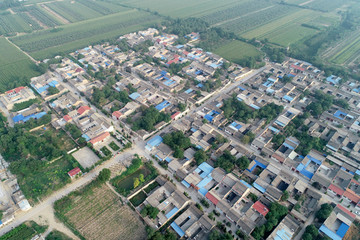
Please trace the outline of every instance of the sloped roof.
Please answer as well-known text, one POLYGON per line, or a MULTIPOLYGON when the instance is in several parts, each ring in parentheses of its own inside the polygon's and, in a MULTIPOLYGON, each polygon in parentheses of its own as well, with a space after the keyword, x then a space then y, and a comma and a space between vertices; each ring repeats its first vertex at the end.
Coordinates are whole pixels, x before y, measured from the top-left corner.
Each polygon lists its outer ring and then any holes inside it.
POLYGON ((73 169, 68 172, 68 174, 71 178, 72 177, 80 173, 81 171, 82 170, 78 167, 77 167, 73 169))
POLYGON ((253 205, 252 207, 259 213, 265 217, 269 211, 269 209, 259 201, 256 201, 253 205))

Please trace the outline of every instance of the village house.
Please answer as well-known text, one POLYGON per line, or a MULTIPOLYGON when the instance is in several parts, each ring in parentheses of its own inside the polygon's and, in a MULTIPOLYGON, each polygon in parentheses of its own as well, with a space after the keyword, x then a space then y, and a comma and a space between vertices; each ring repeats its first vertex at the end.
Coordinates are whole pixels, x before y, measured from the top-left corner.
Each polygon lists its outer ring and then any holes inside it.
POLYGON ((5 107, 9 110, 10 110, 13 108, 14 104, 16 104, 28 101, 32 99, 35 99, 36 97, 31 89, 27 87, 17 87, 17 88, 10 90, 0 95, 0 100, 5 107))

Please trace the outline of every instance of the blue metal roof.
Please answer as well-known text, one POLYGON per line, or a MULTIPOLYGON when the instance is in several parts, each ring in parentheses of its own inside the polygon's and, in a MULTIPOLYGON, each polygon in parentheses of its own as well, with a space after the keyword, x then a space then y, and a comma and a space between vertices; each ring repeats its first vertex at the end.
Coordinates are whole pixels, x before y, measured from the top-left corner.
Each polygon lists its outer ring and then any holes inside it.
POLYGON ((185 234, 183 230, 174 222, 170 224, 172 225, 171 226, 180 237, 183 237, 185 234))
POLYGON ((82 136, 86 141, 90 141, 92 139, 90 137, 85 134, 82 135, 82 136))
POLYGON ((172 216, 176 214, 176 213, 179 209, 176 207, 174 207, 171 211, 166 214, 165 217, 168 219, 172 217, 172 216))
POLYGON ((295 99, 287 95, 286 95, 282 98, 290 102, 294 100, 295 99))
POLYGON ((189 188, 190 186, 190 184, 184 180, 181 182, 186 188, 189 188))
POLYGON ((213 117, 211 115, 207 114, 204 116, 204 120, 205 119, 210 122, 214 121, 213 120, 213 117))
POLYGON ((206 186, 207 184, 211 182, 213 178, 210 176, 205 177, 202 181, 200 181, 197 185, 197 187, 202 188, 206 186))
POLYGON ((252 186, 243 180, 240 180, 240 182, 248 188, 251 189, 252 187, 252 186))
POLYGON ((54 87, 56 87, 56 85, 60 84, 55 80, 54 80, 52 81, 47 85, 54 87))
POLYGON ((205 162, 204 162, 200 164, 197 169, 194 170, 197 172, 203 171, 203 173, 206 173, 206 176, 210 174, 214 169, 214 168, 207 163, 205 162))
POLYGON ((14 123, 17 123, 23 120, 24 118, 25 117, 21 114, 17 115, 14 117, 13 118, 14 123))
POLYGON ((267 190, 258 184, 254 182, 253 184, 254 188, 255 188, 261 192, 261 193, 265 193, 266 191, 267 190))
POLYGON ((171 105, 171 103, 169 103, 169 102, 165 100, 166 101, 164 101, 156 106, 154 107, 159 111, 160 111, 171 105))
POLYGON ((342 120, 343 119, 347 116, 347 114, 339 110, 337 110, 334 114, 334 116, 342 120))
POLYGON ((156 147, 160 145, 163 141, 163 138, 160 136, 158 135, 154 137, 147 142, 147 146, 148 145, 152 147, 156 147))
POLYGON ((347 224, 343 223, 342 223, 336 233, 336 234, 342 238, 344 237, 349 228, 349 226, 347 224))
POLYGON ((189 94, 190 93, 194 90, 190 88, 186 90, 185 93, 189 94))
POLYGON ((338 236, 337 234, 333 232, 329 229, 323 224, 320 228, 320 229, 318 230, 322 232, 333 240, 342 240, 342 237, 338 236))
POLYGON ((138 94, 140 93, 135 92, 131 94, 130 93, 129 98, 132 98, 130 99, 135 100, 142 95, 138 94))
POLYGON ((208 192, 208 190, 204 188, 200 188, 198 192, 204 196, 205 198, 205 196, 208 192))

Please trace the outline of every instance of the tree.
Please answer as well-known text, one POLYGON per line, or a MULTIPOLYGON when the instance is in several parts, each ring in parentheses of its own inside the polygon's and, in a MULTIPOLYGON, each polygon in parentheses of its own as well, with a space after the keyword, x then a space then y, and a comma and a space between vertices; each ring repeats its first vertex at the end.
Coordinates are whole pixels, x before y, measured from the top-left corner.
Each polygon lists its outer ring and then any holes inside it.
POLYGON ((140 174, 139 176, 139 180, 142 184, 145 180, 144 179, 144 175, 142 174, 140 174))
POLYGON ((321 186, 319 182, 314 182, 312 185, 313 187, 319 190, 321 189, 321 186))
POLYGON ((111 175, 111 170, 109 169, 105 168, 101 170, 97 178, 101 183, 103 183, 109 180, 111 175))
POLYGON ((314 225, 310 224, 312 225, 308 225, 305 230, 304 234, 302 235, 302 239, 305 240, 311 240, 316 239, 319 234, 319 232, 317 228, 314 225))
POLYGON ((324 204, 322 204, 320 209, 317 212, 315 216, 317 217, 320 222, 322 222, 326 220, 330 215, 333 210, 333 208, 330 204, 326 203, 324 204))
POLYGON ((140 185, 140 181, 139 178, 134 178, 134 184, 133 182, 134 189, 140 185))
POLYGON ((48 95, 52 95, 56 94, 60 92, 56 87, 50 86, 49 87, 47 90, 48 91, 48 95))
POLYGON ((283 193, 283 195, 281 197, 281 201, 287 201, 289 197, 289 193, 285 190, 283 193))
POLYGON ((201 149, 197 151, 194 156, 195 160, 197 164, 198 165, 199 165, 204 162, 207 161, 208 157, 208 156, 205 152, 205 151, 201 149))
POLYGON ((236 164, 239 168, 239 169, 243 170, 247 169, 250 163, 249 159, 245 156, 243 156, 239 158, 236 162, 236 164))
POLYGON ((140 211, 142 212, 140 212, 143 217, 148 216, 153 219, 155 219, 157 216, 159 212, 159 211, 160 210, 155 207, 150 206, 152 205, 147 205, 140 211))

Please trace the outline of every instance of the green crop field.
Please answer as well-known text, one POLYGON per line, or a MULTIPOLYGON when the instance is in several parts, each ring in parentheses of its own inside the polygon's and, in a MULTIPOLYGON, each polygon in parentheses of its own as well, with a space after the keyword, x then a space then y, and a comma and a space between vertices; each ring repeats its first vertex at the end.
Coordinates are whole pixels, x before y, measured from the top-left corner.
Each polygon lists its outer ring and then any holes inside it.
POLYGON ((35 64, 24 54, 8 42, 5 38, 1 37, 0 40, 0 92, 3 92, 12 88, 12 86, 16 86, 16 79, 21 77, 25 77, 30 78, 39 74, 33 68, 35 64))
MULTIPOLYGON (((217 26, 222 27, 232 32, 239 34, 255 29, 264 25, 270 22, 283 17, 294 14, 298 10, 297 8, 285 5, 272 5, 257 11, 247 14, 242 15, 244 16, 234 16, 233 18, 223 22, 223 23, 217 26)), ((227 15, 224 12, 223 15, 227 15)))
POLYGON ((43 24, 48 27, 52 27, 60 25, 60 23, 57 19, 46 12, 46 11, 39 7, 35 5, 30 5, 32 6, 29 6, 19 9, 19 11, 24 11, 31 15, 35 19, 43 24))
POLYGON ((241 0, 239 4, 234 4, 234 5, 225 9, 214 12, 206 15, 202 17, 203 20, 214 26, 219 26, 231 21, 250 15, 256 12, 260 12, 264 10, 274 6, 274 4, 268 1, 258 0, 260 1, 242 1, 241 0))
POLYGON ((356 39, 351 38, 350 41, 347 41, 346 45, 339 49, 339 51, 332 56, 329 60, 334 63, 337 64, 350 64, 354 61, 359 58, 360 54, 360 37, 358 33, 356 39))
POLYGON ((291 4, 293 4, 300 5, 309 1, 310 0, 287 0, 284 2, 291 4))
POLYGON ((22 18, 22 16, 16 14, 12 14, 7 11, 5 11, 0 13, 0 35, 9 34, 17 32, 28 32, 32 31, 32 27, 22 18))
POLYGON ((82 4, 72 1, 63 1, 59 2, 52 2, 45 5, 55 12, 66 19, 71 22, 75 22, 84 20, 92 18, 100 17, 102 15, 101 14, 87 7, 82 4))
MULTIPOLYGON (((195 0, 181 0, 183 1, 175 0, 121 0, 120 2, 125 5, 138 8, 147 9, 158 12, 159 14, 175 18, 200 17, 210 13, 218 11, 222 9, 230 8, 236 4, 247 1, 248 0, 195 0)), ((112 1, 119 2, 116 0, 109 0, 112 1)))
POLYGON ((96 42, 103 40, 117 37, 124 34, 142 29, 151 25, 159 21, 159 17, 147 13, 134 10, 128 10, 123 12, 109 15, 98 18, 61 26, 60 28, 36 32, 22 36, 11 38, 14 43, 32 56, 37 59, 42 59, 52 57, 58 54, 75 50, 96 42))
POLYGON ((261 52, 259 51, 253 46, 249 44, 239 41, 233 41, 231 42, 226 44, 216 49, 214 52, 215 53, 221 56, 230 61, 237 63, 242 60, 249 57, 255 57, 261 56, 261 52))
POLYGON ((312 22, 317 16, 314 11, 305 9, 296 12, 290 15, 285 16, 281 18, 259 27, 251 31, 244 33, 242 36, 249 39, 254 38, 263 39, 267 38, 271 42, 284 46, 288 46, 288 45, 311 35, 316 34, 317 30, 313 28, 303 27, 302 24, 312 22))
POLYGON ((343 6, 350 3, 352 1, 350 0, 315 0, 313 1, 308 1, 304 4, 302 6, 327 12, 330 12, 342 7, 343 6))

